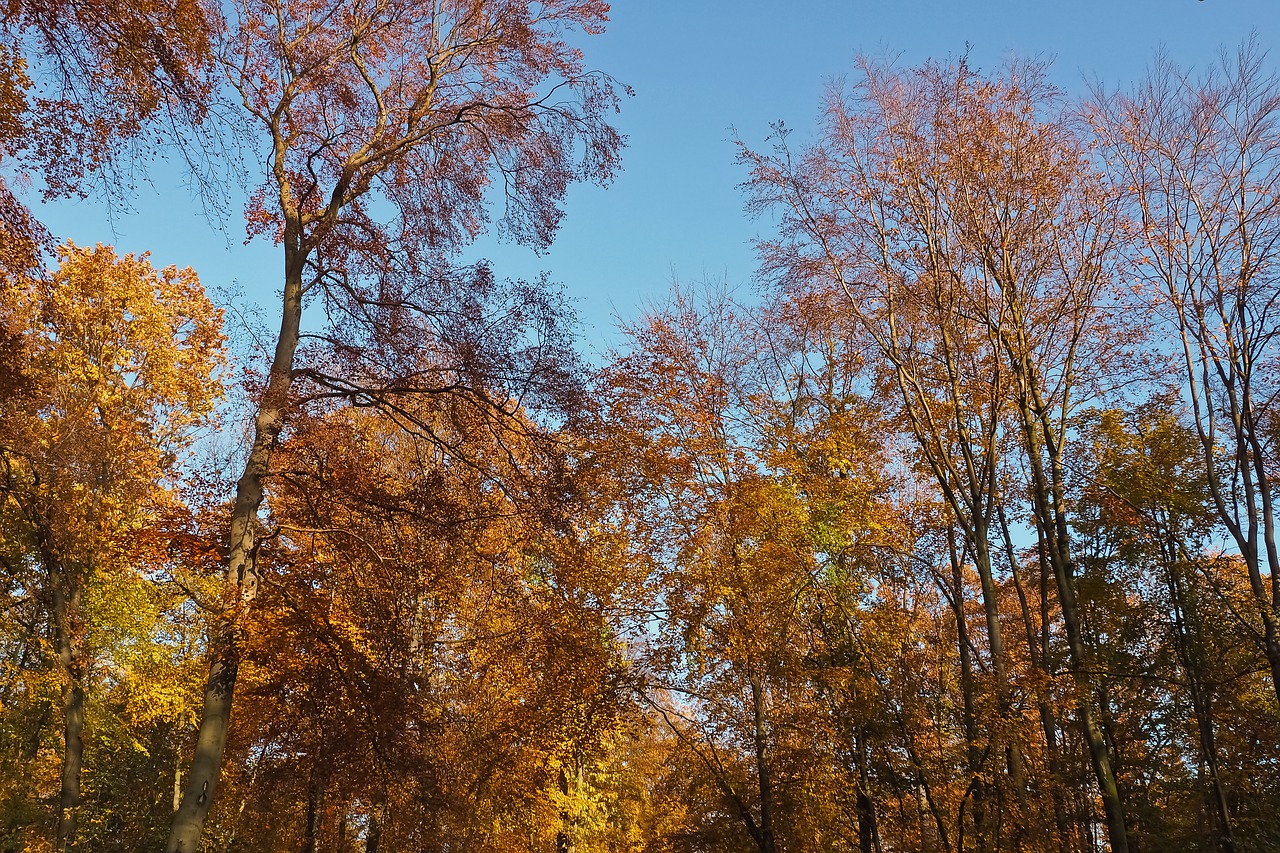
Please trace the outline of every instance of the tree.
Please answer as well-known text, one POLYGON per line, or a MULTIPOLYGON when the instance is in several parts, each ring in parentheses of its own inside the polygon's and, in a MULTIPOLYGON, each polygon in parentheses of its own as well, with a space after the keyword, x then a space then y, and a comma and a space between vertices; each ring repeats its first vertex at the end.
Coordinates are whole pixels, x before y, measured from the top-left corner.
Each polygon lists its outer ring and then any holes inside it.
POLYGON ((1265 52, 1252 40, 1198 79, 1162 55, 1133 94, 1097 92, 1087 111, 1115 168, 1115 179, 1135 223, 1128 244, 1133 272, 1143 283, 1149 314, 1175 337, 1190 421, 1200 444, 1203 469, 1218 518, 1228 531, 1247 567, 1277 700, 1280 704, 1280 552, 1276 530, 1275 409, 1280 386, 1275 362, 1280 353, 1280 325, 1277 321, 1277 254, 1280 250, 1280 151, 1280 76, 1267 68, 1265 52))
MULTIPOLYGON (((1192 430, 1176 419, 1170 394, 1129 411, 1105 410, 1082 417, 1080 468, 1088 472, 1088 485, 1076 498, 1074 527, 1094 589, 1091 605, 1094 634, 1103 631, 1117 638, 1138 634, 1138 640, 1118 643, 1104 669, 1113 674, 1132 673, 1133 682, 1116 676, 1111 689, 1113 720, 1124 699, 1116 696, 1133 690, 1132 703, 1149 702, 1137 715, 1158 727, 1161 713, 1167 713, 1170 730, 1188 728, 1182 719, 1187 699, 1195 734, 1185 747, 1198 753, 1204 814, 1211 816, 1218 847, 1226 852, 1237 849, 1216 731, 1215 706, 1218 682, 1232 679, 1216 666, 1228 662, 1230 654, 1210 655, 1220 631, 1230 630, 1232 620, 1214 630, 1203 616, 1214 606, 1200 576, 1230 574, 1230 560, 1214 559, 1206 546, 1215 532, 1205 476, 1198 469, 1199 443, 1192 430)), ((1112 741, 1124 740, 1133 733, 1113 730, 1112 741)), ((1146 811, 1166 819, 1155 807, 1146 811)))
MULTIPOLYGON (((858 215, 845 199, 836 200, 837 209, 818 213, 790 193, 827 192, 850 194, 868 205, 864 223, 883 262, 876 275, 849 282, 845 292, 854 319, 882 359, 885 383, 897 390, 899 416, 918 449, 921 467, 934 479, 962 534, 961 558, 972 556, 980 578, 988 644, 998 693, 998 716, 1009 716, 1008 667, 999 616, 994 561, 1001 456, 1009 428, 1012 383, 989 330, 973 312, 967 291, 970 259, 948 228, 947 176, 933 160, 936 145, 950 146, 950 139, 939 140, 958 105, 945 102, 948 70, 931 66, 907 76, 863 64, 868 78, 862 115, 850 114, 843 103, 831 102, 829 150, 810 153, 800 172, 791 170, 790 155, 780 142, 776 160, 742 149, 741 159, 753 169, 753 206, 760 209, 776 203, 800 205, 796 221, 813 216, 812 229, 849 227, 839 214, 858 215), (916 251, 897 252, 896 239, 916 251), (841 177, 852 160, 852 178, 841 177), (846 179, 852 186, 831 187, 846 179)), ((767 242, 761 245, 764 270, 775 273, 795 261, 794 247, 767 242)), ((1021 744, 1002 744, 1013 789, 1024 789, 1021 744)), ((969 727, 969 772, 979 775, 982 744, 972 723, 969 727)), ((965 703, 970 720, 977 716, 972 678, 965 674, 965 703)), ((964 672, 971 670, 965 626, 959 620, 959 642, 964 672)), ((842 238, 829 233, 815 239, 827 241, 824 252, 843 252, 842 238)), ((787 267, 788 284, 801 290, 812 286, 787 267)), ((953 590, 953 606, 963 608, 962 587, 953 590)), ((981 812, 983 795, 979 792, 972 806, 981 812)), ((829 264, 840 265, 843 259, 829 254, 829 264)))
POLYGON ((210 818, 216 833, 246 849, 331 848, 339 838, 426 850, 504 851, 536 839, 547 850, 561 834, 571 835, 578 771, 595 760, 599 742, 610 734, 624 694, 617 646, 601 610, 611 591, 588 581, 594 576, 565 525, 563 472, 535 437, 540 432, 453 396, 401 400, 436 431, 413 433, 385 412, 330 406, 310 406, 276 454, 278 474, 268 521, 278 532, 260 545, 263 592, 245 625, 241 683, 224 807, 210 818))
MULTIPOLYGON (((193 0, 132 0, 122 3, 104 3, 93 0, 15 0, 0 19, 0 157, 13 160, 42 177, 45 198, 86 193, 96 177, 107 173, 101 188, 117 196, 132 188, 114 168, 123 159, 134 160, 152 146, 142 137, 166 123, 181 129, 170 137, 163 129, 158 135, 183 147, 183 133, 201 125, 211 89, 212 31, 218 24, 212 7, 193 0)), ((51 238, 10 185, 0 178, 0 269, 16 273, 36 270, 51 238)))
MULTIPOLYGON (((250 120, 269 146, 265 179, 249 207, 250 233, 272 235, 283 248, 282 322, 254 417, 253 435, 231 512, 224 622, 210 646, 210 673, 196 752, 167 849, 193 852, 216 792, 237 673, 240 624, 257 594, 258 517, 273 450, 293 410, 304 299, 321 299, 332 321, 329 339, 337 344, 360 336, 386 343, 408 319, 449 317, 456 307, 443 300, 441 259, 485 227, 485 196, 494 177, 502 183, 509 234, 540 246, 552 239, 568 183, 582 178, 604 183, 613 172, 622 138, 604 121, 617 102, 610 79, 584 70, 580 51, 563 41, 566 30, 601 31, 608 6, 599 0, 560 0, 536 5, 512 0, 449 0, 429 8, 401 0, 250 0, 234 4, 232 19, 218 46, 219 58, 250 120)), ((390 383, 396 392, 465 388, 470 378, 456 362, 424 365, 390 383)), ((315 367, 310 376, 330 392, 365 400, 391 391, 386 384, 333 376, 315 367)))
POLYGON ((129 572, 121 563, 129 537, 149 509, 165 503, 180 454, 190 442, 192 429, 209 414, 221 388, 217 374, 222 358, 221 313, 212 306, 191 269, 154 271, 145 256, 118 258, 109 247, 85 249, 69 244, 59 249, 60 267, 47 277, 9 279, 2 298, 16 330, 20 384, 0 415, 0 497, 17 518, 17 552, 6 557, 5 571, 29 577, 52 625, 62 689, 63 753, 56 848, 62 850, 74 842, 82 767, 86 683, 93 666, 90 641, 96 628, 85 617, 84 600, 90 585, 114 572, 129 572))
POLYGON ((876 411, 858 394, 858 354, 848 339, 801 323, 783 309, 756 317, 714 284, 701 293, 677 286, 670 298, 627 329, 632 345, 601 373, 602 404, 591 435, 594 460, 619 478, 618 508, 608 515, 626 526, 636 562, 648 574, 646 616, 632 629, 644 680, 642 699, 672 735, 673 795, 682 802, 683 819, 665 831, 679 849, 815 849, 845 826, 833 798, 845 771, 830 753, 847 741, 843 731, 832 741, 812 736, 830 725, 818 683, 833 666, 814 625, 839 593, 849 602, 868 595, 868 564, 897 543, 899 518, 887 502, 876 411))
MULTIPOLYGON (((1082 363, 1101 369, 1109 363, 1108 346, 1125 338, 1109 330, 1101 305, 1110 281, 1116 214, 1100 176, 1066 120, 1063 100, 1037 64, 1013 63, 1001 73, 985 79, 962 62, 904 70, 862 61, 862 83, 850 92, 831 91, 821 140, 797 158, 782 143, 772 156, 743 151, 742 158, 752 169, 750 208, 781 211, 781 236, 761 243, 762 270, 790 288, 834 288, 879 350, 888 382, 900 392, 912 436, 978 558, 988 620, 988 642, 998 672, 1005 666, 987 533, 997 506, 996 457, 1002 433, 1020 443, 1028 474, 1026 488, 1047 568, 1055 577, 1078 700, 1076 709, 1103 801, 1113 850, 1127 850, 1123 807, 1089 684, 1089 653, 1079 629, 1065 495, 1064 443, 1070 415, 1083 388, 1082 363)), ((1011 746, 1007 768, 1014 791, 1023 788, 1017 744, 1011 746)))

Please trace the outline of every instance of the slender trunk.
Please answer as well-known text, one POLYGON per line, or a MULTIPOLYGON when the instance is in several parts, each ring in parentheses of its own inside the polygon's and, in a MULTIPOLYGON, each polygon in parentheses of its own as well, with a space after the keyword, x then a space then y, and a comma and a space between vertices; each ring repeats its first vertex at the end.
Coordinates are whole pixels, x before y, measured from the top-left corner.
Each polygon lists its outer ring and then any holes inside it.
POLYGON ((1190 679, 1190 687, 1194 712, 1196 717, 1200 746, 1209 783, 1208 800, 1209 811, 1213 814, 1219 837, 1219 846, 1223 853, 1236 853, 1237 849, 1233 832, 1229 806, 1221 779, 1216 753, 1216 747, 1211 705, 1201 686, 1196 683, 1194 679, 1190 679))
POLYGON ((1069 666, 1077 699, 1077 714, 1104 807, 1112 853, 1128 853, 1128 842, 1123 805, 1108 748, 1092 702, 1094 687, 1087 671, 1088 654, 1083 638, 1074 586, 1074 564, 1069 543, 1065 507, 1058 484, 1061 480, 1060 460, 1052 447, 1043 447, 1037 437, 1037 419, 1025 400, 1022 408, 1032 482, 1037 531, 1043 542, 1055 578, 1067 641, 1069 666), (1053 472, 1052 485, 1043 468, 1042 452, 1047 452, 1053 472))
POLYGON ((860 853, 874 853, 878 850, 877 835, 874 806, 863 787, 859 785, 856 794, 856 808, 858 820, 859 844, 860 853))
POLYGON ((1262 535, 1271 585, 1270 608, 1267 603, 1264 595, 1260 601, 1264 616, 1264 629, 1266 633, 1266 650, 1278 705, 1280 705, 1280 552, 1277 545, 1275 517, 1272 495, 1272 486, 1266 466, 1269 457, 1256 439, 1257 430, 1255 426, 1250 429, 1251 447, 1251 460, 1256 470, 1262 511, 1262 535))
POLYGON ((754 723, 753 737, 756 757, 758 786, 760 799, 759 845, 762 853, 776 853, 773 823, 773 790, 767 750, 768 744, 768 729, 763 686, 757 673, 753 673, 750 682, 754 723))
MULTIPOLYGON (((914 745, 913 735, 906 725, 901 713, 895 712, 894 716, 905 745, 908 755, 917 774, 917 791, 923 799, 933 820, 934 826, 944 853, 951 853, 952 847, 944 816, 933 795, 923 763, 914 745)), ((921 835, 924 836, 924 821, 921 820, 921 835)))
MULTIPOLYGON (((577 817, 566 810, 561 812, 561 826, 557 833, 556 844, 556 853, 573 853, 576 847, 574 840, 574 830, 577 817)), ((561 794, 567 797, 570 792, 570 775, 562 765, 559 772, 559 787, 561 794)), ((582 765, 575 754, 574 759, 574 780, 576 789, 581 789, 583 782, 582 765)))
MULTIPOLYGON (((1215 336, 1214 325, 1200 311, 1189 317, 1180 294, 1173 281, 1166 281, 1171 304, 1176 310, 1192 418, 1201 446, 1204 470, 1216 513, 1230 533, 1247 568, 1250 585, 1263 622, 1263 650, 1269 664, 1276 701, 1280 707, 1280 555, 1277 551, 1273 508, 1265 465, 1268 460, 1257 441, 1253 423, 1242 421, 1240 414, 1253 409, 1249 387, 1238 388, 1224 376, 1221 389, 1232 428, 1225 442, 1234 453, 1239 482, 1223 483, 1218 473, 1224 441, 1217 433, 1215 405, 1211 376, 1218 359, 1204 344, 1215 336), (1261 572, 1261 557, 1258 546, 1259 508, 1257 498, 1261 498, 1263 543, 1270 571, 1271 590, 1269 594, 1261 572), (1246 522, 1242 525, 1239 514, 1241 500, 1245 506, 1246 522), (1255 485, 1255 475, 1260 475, 1260 481, 1255 485)), ((1226 374, 1232 375, 1240 366, 1233 359, 1226 374)))
POLYGON ((1059 594, 1060 605, 1066 630, 1071 671, 1078 699, 1077 712, 1106 815, 1109 837, 1113 853, 1127 853, 1128 845, 1123 805, 1108 748, 1091 699, 1094 691, 1092 682, 1086 671, 1087 652, 1083 640, 1070 565, 1054 566, 1059 594))
POLYGON ((860 853, 879 853, 881 846, 878 830, 875 803, 871 795, 871 789, 868 771, 869 756, 865 747, 865 739, 860 735, 855 735, 854 744, 858 756, 857 763, 858 780, 856 794, 856 810, 858 819, 859 845, 860 853))
POLYGON ((48 530, 40 525, 38 533, 40 551, 48 572, 55 638, 63 683, 61 694, 64 742, 56 820, 55 852, 61 853, 74 845, 77 828, 77 813, 81 800, 81 779, 83 764, 84 690, 83 684, 85 663, 79 638, 82 586, 79 575, 74 568, 68 570, 54 550, 48 530))
MULTIPOLYGON (((1066 853, 1070 848, 1070 828, 1062 792, 1062 769, 1058 743, 1056 717, 1046 686, 1037 686, 1037 706, 1039 719, 1044 736, 1050 779, 1051 797, 1059 852, 1066 853)), ((1038 637, 1034 627, 1026 591, 1022 582, 1011 534, 1004 507, 1000 505, 997 511, 1009 563, 1011 575, 1018 598, 1028 651, 1028 655, 1032 669, 1049 675, 1038 637)), ((1041 593, 1043 599, 1046 589, 1042 582, 1041 593)))
POLYGON ((56 850, 60 853, 74 844, 77 827, 77 810, 81 801, 80 780, 83 763, 83 746, 82 735, 84 719, 84 691, 78 683, 64 686, 63 692, 64 728, 65 749, 61 777, 61 793, 59 801, 59 820, 56 850))
MULTIPOLYGON (((973 791, 971 811, 975 830, 975 836, 979 849, 983 848, 985 818, 984 809, 985 797, 981 780, 982 766, 982 752, 979 742, 976 720, 976 702, 970 645, 966 615, 964 609, 964 590, 960 555, 956 549, 953 531, 948 534, 949 553, 952 572, 952 589, 949 597, 956 623, 962 702, 962 720, 966 742, 966 762, 970 787, 973 791)), ((963 831, 963 811, 960 816, 961 831, 963 831)))
POLYGON ((288 412, 294 361, 299 338, 302 303, 302 272, 306 254, 299 248, 296 229, 286 229, 285 283, 281 327, 269 373, 268 384, 259 404, 253 439, 243 472, 238 481, 231 520, 226 587, 226 611, 211 640, 210 665, 196 747, 180 808, 174 817, 165 853, 196 853, 199 849, 201 832, 216 794, 229 723, 240 653, 240 626, 257 594, 256 543, 257 513, 264 497, 263 486, 271 455, 288 412))
POLYGON ((1190 621, 1198 632, 1199 618, 1195 615, 1194 604, 1187 603, 1178 570, 1176 542, 1162 548, 1174 619, 1173 624, 1177 652, 1187 677, 1188 688, 1197 725, 1203 767, 1209 778, 1208 807, 1217 826, 1220 847, 1223 853, 1236 853, 1229 808, 1219 773, 1210 697, 1205 691, 1202 677, 1206 667, 1202 648, 1192 634, 1193 628, 1188 619, 1188 608, 1193 609, 1190 621))
POLYGON ((1059 590, 1060 604, 1067 633, 1070 661, 1078 699, 1077 712, 1104 807, 1112 853, 1128 853, 1128 841, 1123 805, 1107 744, 1092 703, 1093 684, 1085 669, 1088 656, 1082 638, 1078 611, 1069 566, 1055 571, 1059 590))
POLYGON ((1264 643, 1265 653, 1269 663, 1277 705, 1280 706, 1280 622, 1274 612, 1269 612, 1263 603, 1262 617, 1264 625, 1264 643))
POLYGON ((1082 635, 1074 584, 1074 565, 1064 494, 1065 475, 1061 442, 1063 438, 1060 419, 1055 419, 1055 410, 1045 398, 1039 369, 1031 354, 1033 349, 1027 338, 1027 327, 1022 323, 1021 306, 1016 299, 1006 299, 1006 306, 1012 309, 1015 321, 1010 334, 1002 334, 1002 341, 1017 381, 1017 406, 1031 480, 1031 491, 1038 539, 1054 573, 1067 640, 1069 668, 1077 701, 1077 712, 1104 807, 1112 853, 1128 853, 1128 838, 1123 805, 1110 754, 1093 705, 1094 686, 1087 670, 1088 654, 1082 635))
MULTIPOLYGON (((1242 500, 1246 508, 1247 526, 1242 530, 1237 520, 1229 526, 1247 566, 1251 585, 1264 627, 1264 652, 1270 666, 1274 694, 1280 707, 1280 590, 1277 586, 1277 558, 1270 498, 1265 489, 1267 480, 1264 466, 1251 451, 1248 426, 1242 424, 1236 410, 1240 406, 1233 389, 1228 388, 1231 399, 1232 421, 1240 485, 1240 498, 1232 494, 1231 501, 1242 500), (1271 591, 1267 591, 1261 571, 1264 557, 1259 551, 1258 537, 1260 528, 1268 567, 1270 571, 1271 591), (1262 511, 1259 519, 1259 503, 1262 511)), ((1215 502, 1222 508, 1224 502, 1215 494, 1215 502)), ((1210 483, 1211 487, 1222 488, 1214 478, 1210 483)), ((1244 404, 1248 405, 1248 392, 1246 388, 1244 404)))
POLYGON ((75 589, 69 597, 57 589, 54 594, 59 652, 59 657, 63 670, 62 706, 64 717, 64 750, 61 774, 61 787, 58 809, 58 829, 55 850, 61 853, 74 844, 77 827, 77 811, 81 801, 80 785, 83 763, 84 695, 80 657, 74 648, 73 634, 75 621, 72 614, 78 610, 79 590, 75 589))
POLYGON ((301 848, 301 853, 315 853, 321 824, 323 804, 325 793, 323 759, 322 757, 312 769, 308 790, 307 811, 301 848))
POLYGON ((365 838, 365 853, 378 853, 382 829, 381 814, 381 809, 373 809, 369 817, 369 820, 365 838))
POLYGON ((1026 812, 1026 775, 1021 746, 1007 724, 1015 714, 1009 690, 1009 677, 1001 630, 998 591, 995 584, 990 544, 988 540, 989 523, 987 518, 980 518, 975 523, 975 563, 981 582, 989 646, 996 683, 995 687, 999 722, 995 728, 999 734, 996 746, 1004 745, 1008 777, 1022 810, 1026 812))

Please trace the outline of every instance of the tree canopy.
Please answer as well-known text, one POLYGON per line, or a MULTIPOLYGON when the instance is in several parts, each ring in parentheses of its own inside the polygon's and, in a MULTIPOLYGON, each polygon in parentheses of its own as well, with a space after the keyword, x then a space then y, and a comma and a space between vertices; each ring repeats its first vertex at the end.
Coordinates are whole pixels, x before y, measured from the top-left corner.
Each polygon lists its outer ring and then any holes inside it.
POLYGON ((1045 63, 1016 59, 986 72, 964 58, 912 66, 864 59, 829 89, 813 132, 803 141, 780 124, 764 147, 737 142, 746 208, 760 222, 758 290, 683 281, 620 326, 617 347, 589 359, 578 353, 571 305, 549 276, 521 282, 459 253, 491 226, 540 250, 554 238, 571 184, 612 180, 626 139, 611 123, 624 87, 590 66, 578 44, 603 30, 609 6, 599 1, 258 0, 223 4, 14 4, 0 20, 0 155, 35 171, 46 197, 82 192, 183 127, 232 134, 259 157, 245 207, 247 235, 278 247, 279 330, 254 357, 226 345, 222 314, 191 269, 155 268, 148 257, 52 241, 11 185, 0 192, 0 850, 644 853, 1266 851, 1280 843, 1280 576, 1276 536, 1280 80, 1255 42, 1197 78, 1161 56, 1137 86, 1075 98, 1051 84, 1045 63))

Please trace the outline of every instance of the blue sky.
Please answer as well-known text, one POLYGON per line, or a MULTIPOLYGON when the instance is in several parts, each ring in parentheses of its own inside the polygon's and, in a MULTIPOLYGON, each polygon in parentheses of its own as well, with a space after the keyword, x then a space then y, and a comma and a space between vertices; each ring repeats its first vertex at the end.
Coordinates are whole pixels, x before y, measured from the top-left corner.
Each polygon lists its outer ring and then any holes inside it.
MULTIPOLYGON (((1161 44, 1179 63, 1209 65, 1222 45, 1233 48, 1253 30, 1280 67, 1280 0, 950 0, 794 0, 786 4, 756 0, 617 0, 607 34, 583 40, 591 65, 635 88, 617 121, 630 138, 621 173, 609 188, 577 187, 571 191, 564 225, 553 248, 542 255, 486 237, 468 255, 489 258, 500 276, 529 278, 547 269, 577 301, 586 347, 598 349, 613 340, 613 315, 632 317, 644 299, 662 295, 673 278, 725 277, 731 285, 750 287, 755 266, 751 239, 769 230, 770 222, 749 219, 742 213, 742 169, 734 163, 733 129, 751 144, 762 144, 773 121, 784 120, 802 140, 814 125, 825 83, 848 72, 857 53, 899 53, 904 64, 959 55, 969 46, 971 63, 990 69, 1011 54, 1052 57, 1054 80, 1071 92, 1083 91, 1086 76, 1121 86, 1137 78, 1161 44)), ((243 225, 234 218, 219 231, 204 218, 199 204, 179 183, 177 169, 158 169, 129 212, 111 211, 99 199, 45 206, 41 216, 57 236, 85 244, 112 242, 122 251, 151 251, 157 264, 193 265, 210 290, 234 286, 264 307, 262 321, 273 327, 278 316, 273 300, 282 267, 278 252, 268 244, 242 245, 243 225)))

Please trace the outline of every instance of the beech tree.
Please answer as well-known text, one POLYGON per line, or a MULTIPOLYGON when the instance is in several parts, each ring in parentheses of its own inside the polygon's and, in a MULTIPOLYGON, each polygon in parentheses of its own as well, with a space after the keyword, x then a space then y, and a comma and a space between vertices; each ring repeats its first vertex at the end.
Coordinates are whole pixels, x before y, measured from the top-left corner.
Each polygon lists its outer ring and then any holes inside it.
MULTIPOLYGON (((964 62, 902 70, 863 61, 861 83, 850 92, 831 91, 821 140, 797 157, 782 144, 772 156, 743 151, 742 159, 752 168, 752 209, 781 211, 781 237, 761 243, 762 270, 790 288, 832 287, 842 295, 885 361, 885 373, 900 395, 908 427, 976 556, 987 616, 987 635, 1000 691, 1008 681, 988 539, 999 504, 997 461, 1004 434, 1022 444, 1037 535, 1056 585, 1080 701, 1077 712, 1106 810, 1112 849, 1127 850, 1122 802, 1089 685, 1089 653, 1079 629, 1065 497, 1064 443, 1083 364, 1104 365, 1109 337, 1099 305, 1108 282, 1116 215, 1103 184, 1065 120, 1063 101, 1036 65, 1015 64, 990 79, 972 73, 964 62)), ((1019 744, 1006 745, 1012 790, 1025 788, 1019 744)), ((997 703, 1009 714, 1008 697, 997 703)))
MULTIPOLYGON (((217 788, 238 666, 239 625, 257 595, 256 542, 271 454, 291 414, 305 299, 318 300, 332 318, 330 339, 341 339, 351 325, 393 337, 398 317, 447 315, 453 307, 435 300, 443 259, 486 225, 485 199, 495 178, 507 205, 503 223, 511 236, 544 247, 560 219, 559 204, 572 180, 606 181, 615 168, 622 137, 605 122, 617 99, 610 79, 584 70, 581 51, 564 41, 566 31, 600 32, 608 6, 599 0, 566 0, 537 4, 507 0, 451 0, 428 7, 399 0, 253 0, 234 4, 217 52, 221 66, 268 149, 266 175, 248 210, 250 234, 274 237, 283 252, 282 315, 230 521, 224 620, 210 646, 210 673, 197 745, 181 807, 175 816, 168 851, 194 851, 217 788)), ((398 391, 465 387, 468 377, 453 364, 436 365, 396 383, 398 391)), ((353 398, 387 389, 339 386, 353 398)))
POLYGON ((567 303, 548 277, 511 282, 458 254, 488 227, 542 250, 555 234, 570 183, 610 181, 624 140, 609 124, 621 86, 588 68, 576 44, 605 25, 604 0, 233 0, 215 8, 198 0, 13 0, 0 18, 0 163, 50 195, 133 191, 117 168, 183 129, 217 132, 263 158, 246 203, 247 235, 280 246, 280 325, 260 364, 243 364, 246 446, 186 477, 193 430, 217 409, 221 323, 192 272, 68 244, 55 271, 39 272, 52 243, 16 187, 0 184, 0 849, 170 849, 616 853, 1249 851, 1279 846, 1280 766, 1280 567, 1275 536, 1280 83, 1253 42, 1197 78, 1162 57, 1134 91, 1069 100, 1034 60, 979 73, 966 59, 911 68, 861 60, 854 84, 831 87, 815 140, 799 147, 780 125, 771 151, 740 147, 750 212, 776 214, 778 231, 760 242, 761 298, 682 287, 621 328, 624 346, 590 374, 575 355, 567 303))
MULTIPOLYGON (((1088 485, 1075 497, 1074 525, 1095 590, 1089 607, 1094 632, 1148 634, 1116 651, 1107 671, 1150 674, 1136 685, 1111 677, 1112 715, 1118 714, 1128 691, 1151 702, 1139 714, 1158 727, 1161 713, 1168 713, 1169 726, 1185 731, 1185 748, 1198 752, 1199 802, 1192 804, 1212 819, 1199 826, 1199 834, 1215 836, 1222 851, 1236 850, 1229 777, 1219 739, 1215 708, 1222 685, 1242 677, 1258 660, 1241 665, 1228 647, 1240 644, 1246 631, 1236 618, 1220 618, 1216 625, 1208 615, 1222 606, 1199 579, 1211 575, 1234 587, 1231 576, 1238 578, 1239 562, 1206 547, 1217 530, 1205 476, 1198 466, 1199 444, 1193 430, 1175 418, 1172 394, 1163 394, 1129 412, 1113 409, 1092 413, 1081 424, 1080 468, 1089 472, 1088 485), (1126 601, 1106 600, 1107 595, 1123 596, 1126 601)), ((1132 763, 1144 744, 1127 749, 1132 763)))
POLYGON ((603 407, 592 434, 593 453, 622 479, 617 516, 632 529, 633 562, 646 573, 653 597, 651 619, 635 626, 649 712, 671 732, 676 775, 668 781, 688 811, 663 832, 682 849, 733 849, 744 843, 763 853, 818 844, 833 818, 834 805, 801 792, 829 786, 844 772, 832 758, 833 741, 817 742, 808 736, 826 724, 812 669, 825 653, 812 622, 841 593, 847 602, 867 593, 865 581, 873 555, 897 542, 899 518, 885 502, 878 437, 864 420, 876 421, 876 412, 859 394, 856 347, 811 325, 792 331, 787 311, 758 318, 714 285, 702 293, 681 286, 628 330, 631 346, 601 374, 603 407))
POLYGON ((620 664, 598 604, 609 593, 581 587, 556 523, 560 477, 511 419, 443 395, 401 401, 438 427, 434 436, 412 433, 385 412, 335 407, 298 416, 293 434, 277 452, 278 476, 269 521, 278 533, 260 546, 263 593, 247 622, 229 804, 215 820, 221 835, 248 849, 276 850, 299 837, 308 851, 361 840, 366 848, 411 846, 425 850, 503 851, 534 839, 546 850, 571 829, 563 820, 578 765, 592 760, 620 710, 620 664), (290 820, 276 819, 286 802, 293 804, 290 820))
POLYGON ((38 567, 37 578, 18 582, 33 587, 48 613, 60 672, 63 725, 62 765, 55 849, 63 850, 74 844, 81 795, 86 689, 94 664, 90 650, 95 630, 84 610, 90 584, 106 583, 112 573, 127 573, 126 541, 148 512, 164 504, 178 455, 190 440, 192 427, 209 415, 222 387, 216 372, 222 361, 221 313, 210 304, 192 270, 153 269, 145 256, 118 258, 109 247, 85 249, 69 244, 60 249, 61 266, 45 278, 15 277, 4 285, 3 305, 17 321, 20 384, 0 412, 0 498, 19 522, 7 532, 20 547, 3 562, 6 573, 24 573, 28 567, 38 567))
POLYGON ((1165 57, 1158 57, 1147 78, 1131 93, 1098 94, 1086 109, 1114 166, 1114 177, 1135 223, 1128 240, 1134 274, 1142 281, 1150 315, 1175 337, 1190 422, 1200 443, 1203 469, 1218 519, 1225 526, 1246 564, 1277 700, 1280 705, 1280 556, 1276 527, 1276 407, 1280 384, 1275 362, 1280 353, 1280 325, 1277 321, 1277 255, 1280 245, 1280 77, 1266 66, 1265 51, 1252 41, 1233 54, 1223 51, 1219 64, 1197 78, 1165 57))
MULTIPOLYGON (((886 379, 897 392, 899 415, 920 449, 921 464, 935 479, 962 533, 962 556, 972 556, 981 580, 987 638, 999 692, 1004 690, 1009 674, 998 610, 995 569, 999 463, 1006 433, 1011 381, 1001 360, 994 356, 991 337, 966 304, 965 259, 946 230, 947 202, 939 185, 942 178, 930 160, 932 135, 948 119, 927 108, 944 84, 942 69, 925 69, 912 81, 875 71, 868 83, 868 106, 881 114, 866 118, 835 112, 830 117, 834 134, 846 134, 842 149, 808 157, 803 178, 788 172, 790 153, 780 146, 775 159, 743 150, 741 159, 753 170, 756 207, 795 201, 787 196, 803 179, 807 189, 852 194, 854 201, 838 200, 842 211, 856 217, 865 203, 867 234, 824 234, 822 252, 841 252, 843 240, 876 239, 886 275, 851 282, 847 300, 860 327, 886 363, 886 379), (890 245, 893 237, 931 247, 916 254, 896 253, 890 245), (853 161, 855 187, 827 186, 845 180, 846 156, 853 161), (886 139, 851 142, 856 135, 874 133, 887 127, 886 139), (855 143, 875 151, 865 160, 855 143)), ((960 626, 968 724, 970 772, 978 775, 985 737, 979 735, 967 639, 962 619, 960 626)), ((782 243, 765 243, 761 252, 766 271, 796 264, 796 255, 782 243)), ((1014 789, 1026 787, 1019 743, 1000 744, 1014 789)), ((997 715, 1009 714, 1008 697, 998 699, 997 715)), ((963 608, 962 588, 953 589, 953 604, 963 608)), ((826 212, 830 228, 849 227, 826 212)), ((972 806, 980 813, 985 794, 979 791, 972 806)), ((783 274, 796 280, 799 271, 793 265, 783 274)), ((804 210, 799 218, 824 216, 813 210, 804 210)), ((827 262, 841 265, 841 258, 829 254, 827 262)))
MULTIPOLYGON (((183 136, 202 124, 212 86, 212 31, 218 23, 210 7, 195 0, 131 0, 119 4, 88 0, 21 0, 9 4, 0 19, 0 163, 20 165, 39 174, 45 199, 86 193, 94 185, 116 198, 133 190, 119 165, 154 149, 144 130, 154 132, 166 123, 178 133, 158 132, 169 143, 184 146, 183 136)), ((36 271, 46 250, 52 250, 52 239, 21 197, 23 190, 0 180, 0 268, 15 272, 36 271)))

